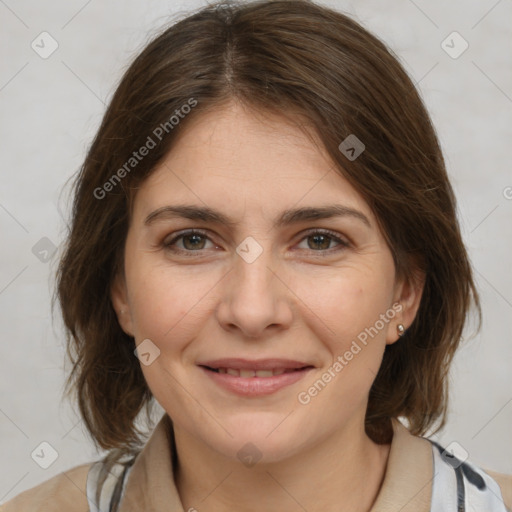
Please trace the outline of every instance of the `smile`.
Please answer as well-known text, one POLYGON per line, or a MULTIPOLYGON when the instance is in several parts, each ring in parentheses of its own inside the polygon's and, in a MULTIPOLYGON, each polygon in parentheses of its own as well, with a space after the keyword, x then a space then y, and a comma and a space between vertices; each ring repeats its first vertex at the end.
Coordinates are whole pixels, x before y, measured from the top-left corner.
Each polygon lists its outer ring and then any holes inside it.
POLYGON ((291 372, 300 371, 300 369, 285 369, 257 370, 246 369, 224 368, 207 368, 218 373, 223 374, 227 374, 238 377, 244 378, 248 378, 259 377, 266 378, 291 372))
POLYGON ((205 362, 198 364, 199 368, 215 383, 223 389, 242 396, 259 396, 271 394, 301 380, 314 366, 297 361, 273 359, 254 361, 242 359, 230 359, 205 362))

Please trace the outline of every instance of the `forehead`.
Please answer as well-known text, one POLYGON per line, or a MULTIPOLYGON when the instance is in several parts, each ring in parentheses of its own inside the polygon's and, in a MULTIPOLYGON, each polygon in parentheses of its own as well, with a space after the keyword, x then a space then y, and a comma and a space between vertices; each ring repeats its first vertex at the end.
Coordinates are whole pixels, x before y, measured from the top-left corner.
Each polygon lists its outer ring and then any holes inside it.
POLYGON ((274 114, 257 112, 235 102, 208 112, 199 114, 188 123, 175 141, 171 150, 138 191, 135 203, 135 216, 147 215, 149 210, 163 206, 169 202, 202 203, 217 209, 230 210, 236 213, 241 209, 270 214, 295 206, 316 206, 336 203, 361 210, 369 217, 373 216, 366 202, 339 172, 312 130, 306 131, 288 118, 274 114))

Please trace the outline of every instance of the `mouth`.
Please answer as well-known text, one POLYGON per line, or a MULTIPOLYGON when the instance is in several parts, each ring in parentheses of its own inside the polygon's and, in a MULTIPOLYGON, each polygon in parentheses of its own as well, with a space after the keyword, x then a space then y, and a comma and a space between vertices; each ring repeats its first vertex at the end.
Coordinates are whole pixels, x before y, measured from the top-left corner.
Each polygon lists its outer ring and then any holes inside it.
POLYGON ((224 360, 208 361, 197 363, 203 372, 222 388, 239 395, 246 396, 259 396, 273 393, 302 379, 314 366, 305 362, 280 359, 252 360, 242 359, 222 359, 224 360))
POLYGON ((214 368, 206 366, 202 366, 207 370, 217 373, 222 374, 226 374, 231 375, 236 377, 247 378, 259 377, 260 378, 266 378, 283 374, 284 373, 290 373, 300 371, 308 368, 312 368, 312 366, 306 366, 301 368, 291 369, 275 368, 267 370, 262 370, 242 369, 219 367, 221 368, 214 368))

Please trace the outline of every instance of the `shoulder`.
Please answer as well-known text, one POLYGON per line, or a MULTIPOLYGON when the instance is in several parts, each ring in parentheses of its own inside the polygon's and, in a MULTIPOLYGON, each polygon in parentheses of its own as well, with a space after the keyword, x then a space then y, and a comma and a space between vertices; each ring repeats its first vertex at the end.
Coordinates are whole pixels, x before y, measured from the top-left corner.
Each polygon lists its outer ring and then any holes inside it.
MULTIPOLYGON (((454 510, 463 509, 464 503, 473 510, 492 512, 512 512, 512 475, 499 473, 485 468, 468 459, 467 455, 459 457, 454 453, 454 446, 442 446, 432 439, 413 435, 406 426, 397 421, 394 424, 394 434, 385 478, 393 481, 387 487, 400 491, 394 495, 406 496, 407 504, 404 510, 424 511, 433 510, 454 510), (414 496, 414 504, 409 497, 414 496), (421 493, 416 492, 418 488, 422 489, 421 493)), ((393 502, 394 496, 386 496, 387 502, 393 502)))
POLYGON ((492 478, 496 481, 500 488, 502 494, 503 500, 507 509, 512 510, 512 474, 506 474, 500 473, 485 469, 484 471, 492 478))
POLYGON ((444 448, 435 441, 431 441, 433 445, 434 461, 434 476, 433 487, 438 490, 433 494, 433 499, 438 505, 432 509, 437 510, 441 504, 454 495, 452 491, 456 488, 457 503, 459 507, 464 506, 464 502, 473 506, 473 510, 481 510, 501 512, 509 512, 512 508, 512 475, 507 475, 487 470, 466 459, 467 457, 458 458, 450 447, 444 448))
POLYGON ((68 512, 84 512, 89 510, 86 492, 87 477, 89 469, 93 463, 89 463, 72 468, 57 475, 34 487, 22 492, 9 501, 0 506, 0 512, 55 512, 65 510, 68 512))

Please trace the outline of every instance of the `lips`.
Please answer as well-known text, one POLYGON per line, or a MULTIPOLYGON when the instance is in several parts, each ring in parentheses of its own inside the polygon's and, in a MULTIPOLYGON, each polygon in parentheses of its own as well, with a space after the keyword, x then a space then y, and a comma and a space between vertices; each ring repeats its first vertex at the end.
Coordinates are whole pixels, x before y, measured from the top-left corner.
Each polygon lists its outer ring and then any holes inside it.
POLYGON ((310 370, 315 367, 305 362, 286 359, 274 359, 252 360, 236 358, 204 361, 197 364, 214 382, 223 388, 240 395, 249 396, 256 396, 270 394, 301 379, 310 370))

